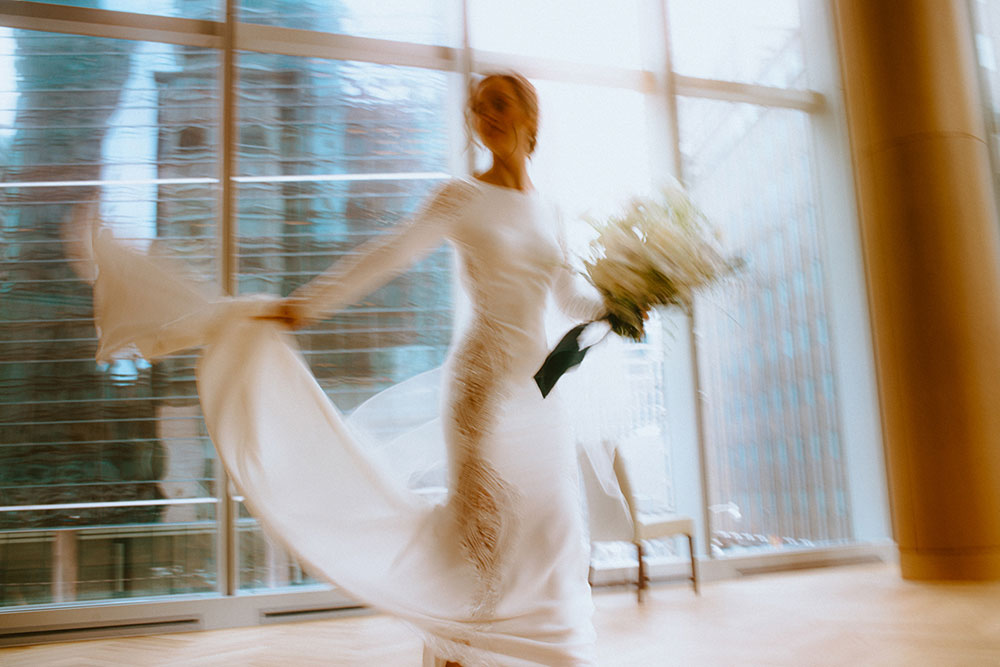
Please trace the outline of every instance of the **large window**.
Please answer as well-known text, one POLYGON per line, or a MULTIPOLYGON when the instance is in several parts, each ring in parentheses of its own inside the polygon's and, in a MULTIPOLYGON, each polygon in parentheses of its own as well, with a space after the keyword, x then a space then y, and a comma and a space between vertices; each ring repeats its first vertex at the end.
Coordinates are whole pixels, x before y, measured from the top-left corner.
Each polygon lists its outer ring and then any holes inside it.
POLYGON ((720 221, 730 247, 738 248, 747 266, 744 278, 700 298, 696 314, 705 401, 705 440, 708 457, 708 482, 712 506, 726 509, 716 514, 712 529, 716 549, 813 544, 852 538, 838 414, 826 296, 826 272, 820 252, 810 150, 808 113, 797 110, 683 97, 678 107, 685 168, 694 193, 712 219, 720 221))
POLYGON ((716 555, 737 555, 752 551, 784 550, 848 542, 854 539, 847 449, 860 448, 855 433, 846 438, 836 372, 865 350, 852 350, 850 359, 837 359, 831 291, 848 294, 857 283, 851 279, 830 285, 832 254, 827 245, 844 244, 845 229, 853 225, 851 209, 823 210, 820 194, 836 191, 836 182, 821 183, 817 169, 828 174, 817 136, 837 102, 809 90, 803 33, 818 9, 792 0, 745 3, 732 0, 672 0, 668 3, 672 59, 678 76, 677 129, 681 176, 697 202, 722 231, 726 245, 746 262, 741 278, 700 297, 693 321, 701 399, 704 496, 708 504, 707 533, 716 555))
MULTIPOLYGON (((0 12, 0 363, 0 606, 8 611, 62 603, 197 594, 208 599, 319 587, 287 554, 264 535, 229 485, 204 429, 194 385, 195 350, 153 362, 137 358, 96 365, 90 289, 77 261, 83 221, 95 214, 136 247, 181 257, 195 275, 234 293, 286 294, 365 241, 404 219, 439 181, 474 169, 463 121, 464 96, 473 73, 507 68, 521 70, 538 86, 543 115, 532 177, 561 207, 578 250, 589 238, 584 216, 600 217, 633 194, 649 193, 670 175, 680 178, 749 266, 741 280, 698 301, 693 322, 675 315, 652 319, 647 339, 592 359, 610 379, 578 397, 580 439, 643 435, 643 494, 695 516, 715 556, 848 542, 874 533, 856 530, 859 452, 878 448, 877 435, 852 426, 875 413, 864 390, 844 397, 845 339, 858 359, 869 355, 862 321, 845 326, 843 303, 862 303, 857 266, 831 267, 836 258, 858 254, 848 235, 853 207, 831 211, 830 200, 849 201, 850 190, 828 176, 843 166, 830 90, 812 90, 824 42, 805 36, 825 19, 800 15, 798 1, 676 0, 622 2, 250 0, 226 3, 218 0, 20 4, 0 12), (857 276, 832 284, 833 271, 857 276)), ((441 249, 367 299, 296 335, 315 375, 339 408, 349 411, 376 392, 444 361, 461 301, 452 288, 452 256, 441 249)))
POLYGON ((216 463, 201 420, 193 380, 193 355, 177 355, 153 366, 141 359, 122 359, 108 365, 94 363, 96 344, 89 285, 77 275, 74 259, 81 216, 100 215, 119 235, 142 247, 157 244, 183 249, 206 279, 215 280, 216 152, 209 143, 217 128, 218 52, 167 44, 6 29, 1 36, 4 58, 15 74, 2 93, 5 109, 2 222, 3 265, 0 304, 0 517, 0 602, 3 606, 215 590, 216 580, 216 463), (169 81, 186 77, 189 82, 180 101, 165 92, 169 81), (165 156, 162 147, 178 140, 191 145, 178 154, 165 156))
POLYGON ((864 334, 864 319, 847 315, 864 296, 855 264, 843 262, 844 254, 858 254, 852 208, 822 203, 850 191, 838 184, 830 140, 839 103, 835 87, 828 86, 825 97, 808 86, 825 78, 816 72, 823 11, 814 4, 785 0, 760 2, 670 0, 668 4, 672 61, 676 72, 678 167, 693 197, 722 231, 726 245, 746 262, 741 278, 698 298, 692 325, 700 399, 703 494, 708 535, 714 555, 727 556, 846 543, 857 539, 855 516, 866 526, 884 524, 884 489, 865 489, 861 469, 870 466, 878 431, 858 428, 874 421, 874 392, 870 377, 853 380, 851 366, 871 364, 869 349, 842 345, 844 340, 864 334), (864 394, 869 407, 858 410, 857 395, 864 394), (854 382, 846 397, 840 389, 854 382))
MULTIPOLYGON (((394 227, 449 172, 448 107, 454 105, 452 73, 358 62, 241 52, 239 59, 239 107, 236 200, 237 279, 239 292, 287 294, 365 241, 394 227)), ((442 364, 452 334, 451 257, 444 247, 359 303, 296 335, 317 379, 341 410, 350 410, 386 386, 442 364)), ((286 554, 267 538, 242 507, 239 525, 240 588, 270 588, 312 582, 286 554)))

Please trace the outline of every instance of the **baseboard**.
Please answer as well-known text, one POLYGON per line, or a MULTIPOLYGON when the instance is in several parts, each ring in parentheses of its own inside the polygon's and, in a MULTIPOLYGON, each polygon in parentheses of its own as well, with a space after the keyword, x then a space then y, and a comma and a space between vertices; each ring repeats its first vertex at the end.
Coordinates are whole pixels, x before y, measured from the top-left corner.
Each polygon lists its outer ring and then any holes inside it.
MULTIPOLYGON (((785 549, 778 551, 744 554, 720 558, 697 557, 700 582, 708 582, 787 571, 883 562, 888 563, 899 562, 894 543, 888 542, 866 543, 804 549, 785 549)), ((646 558, 647 570, 652 583, 689 585, 691 575, 689 559, 680 557, 664 558, 646 558)), ((592 584, 596 586, 619 586, 623 584, 634 584, 637 577, 637 563, 633 560, 629 562, 616 562, 604 567, 596 568, 591 574, 592 584)))
POLYGON ((178 618, 135 619, 128 622, 83 622, 60 625, 38 626, 28 628, 0 629, 0 646, 9 647, 73 641, 101 638, 148 635, 203 630, 202 619, 198 617, 182 617, 178 618))

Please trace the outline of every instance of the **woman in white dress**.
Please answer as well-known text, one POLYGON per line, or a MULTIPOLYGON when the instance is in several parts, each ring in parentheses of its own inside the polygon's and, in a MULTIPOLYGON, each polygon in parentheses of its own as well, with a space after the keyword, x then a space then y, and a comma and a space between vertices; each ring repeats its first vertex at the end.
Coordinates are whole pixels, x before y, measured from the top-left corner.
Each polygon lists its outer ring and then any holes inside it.
POLYGON ((543 320, 550 293, 569 317, 594 320, 605 312, 598 294, 578 291, 555 210, 537 195, 526 171, 539 126, 535 88, 518 74, 483 77, 469 100, 469 116, 475 132, 492 155, 492 167, 474 178, 443 183, 410 222, 365 246, 283 300, 208 299, 102 236, 94 242, 99 272, 95 287, 95 311, 102 337, 101 357, 135 343, 148 358, 200 342, 206 345, 197 375, 207 427, 231 477, 264 528, 316 572, 365 602, 413 623, 425 635, 425 665, 591 665, 594 660, 593 609, 587 577, 589 551, 583 526, 574 443, 556 391, 544 400, 532 378, 548 352, 543 320), (318 320, 366 295, 446 239, 455 246, 472 313, 445 366, 440 428, 446 444, 449 485, 444 501, 432 501, 395 480, 320 390, 286 331, 318 320))

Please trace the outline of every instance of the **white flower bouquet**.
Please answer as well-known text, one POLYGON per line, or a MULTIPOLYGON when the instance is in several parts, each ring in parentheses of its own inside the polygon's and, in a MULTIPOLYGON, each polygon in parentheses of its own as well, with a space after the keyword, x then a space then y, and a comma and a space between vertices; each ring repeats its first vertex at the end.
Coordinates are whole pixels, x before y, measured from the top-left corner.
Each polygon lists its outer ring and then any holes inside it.
POLYGON ((616 334, 636 340, 642 339, 644 322, 650 309, 659 306, 675 306, 690 310, 695 292, 717 282, 740 266, 742 261, 724 256, 716 232, 702 213, 678 186, 663 188, 661 198, 634 198, 621 213, 595 225, 599 235, 591 242, 589 255, 584 261, 587 279, 602 293, 608 312, 607 319, 616 334))
MULTIPOLYGON (((689 311, 696 291, 714 284, 741 266, 742 260, 724 256, 716 232, 679 186, 664 187, 661 198, 634 198, 622 212, 602 222, 590 221, 599 234, 591 243, 588 256, 584 258, 585 276, 602 294, 608 312, 603 319, 615 334, 638 341, 644 336, 644 324, 650 309, 660 306, 677 306, 689 311)), ((584 332, 592 323, 585 323, 574 328, 563 337, 534 377, 544 397, 565 371, 581 362, 589 346, 581 348, 579 342, 584 332)))

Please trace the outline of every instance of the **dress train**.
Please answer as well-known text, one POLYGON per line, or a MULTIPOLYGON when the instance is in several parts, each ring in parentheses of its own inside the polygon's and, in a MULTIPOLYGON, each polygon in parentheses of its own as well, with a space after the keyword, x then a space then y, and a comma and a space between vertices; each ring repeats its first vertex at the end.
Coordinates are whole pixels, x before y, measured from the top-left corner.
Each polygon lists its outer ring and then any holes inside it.
MULTIPOLYGON (((384 425, 377 415, 401 416, 405 412, 386 406, 411 404, 413 395, 439 396, 440 370, 358 408, 354 426, 337 410, 319 386, 287 330, 274 321, 258 318, 273 306, 268 298, 212 298, 199 286, 184 280, 170 264, 145 256, 117 243, 106 230, 95 235, 95 317, 100 337, 99 360, 136 351, 149 360, 192 346, 204 346, 196 377, 206 425, 230 478, 261 525, 311 571, 361 600, 408 621, 426 637, 425 665, 454 659, 465 665, 587 665, 593 662, 592 601, 585 581, 587 548, 578 522, 565 520, 579 511, 576 478, 552 485, 551 470, 576 477, 573 449, 556 447, 520 461, 520 449, 492 451, 505 475, 530 492, 528 505, 515 498, 511 516, 532 515, 505 565, 504 592, 485 618, 470 601, 481 587, 480 574, 455 546, 461 540, 446 493, 427 493, 427 487, 446 482, 441 445, 430 459, 405 446, 414 437, 441 443, 441 423, 418 415, 404 429, 411 439, 378 444, 376 431, 384 425), (534 543, 543 555, 541 566, 528 560, 534 543)), ((511 388, 498 421, 497 442, 559 441, 569 429, 564 417, 527 382, 511 388)))

